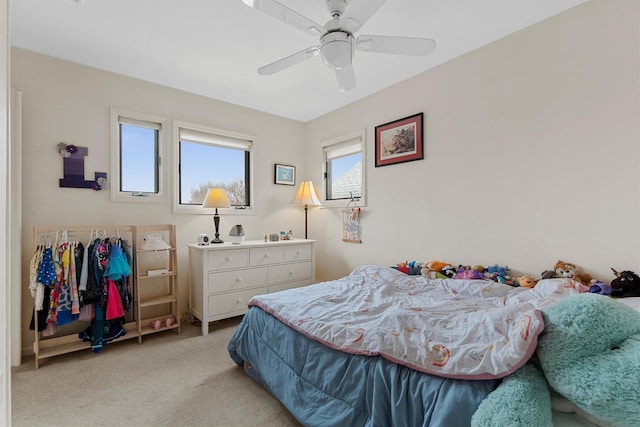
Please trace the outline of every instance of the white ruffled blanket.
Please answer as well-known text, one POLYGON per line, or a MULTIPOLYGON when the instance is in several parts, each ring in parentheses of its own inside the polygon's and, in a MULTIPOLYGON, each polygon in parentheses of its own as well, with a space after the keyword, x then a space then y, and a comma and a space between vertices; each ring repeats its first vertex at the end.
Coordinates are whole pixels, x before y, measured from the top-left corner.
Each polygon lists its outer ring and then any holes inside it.
POLYGON ((336 280, 270 294, 256 296, 249 302, 249 306, 258 306, 301 333, 332 348, 349 353, 383 357, 416 370, 444 377, 464 379, 487 379, 500 378, 510 374, 526 363, 535 350, 538 336, 545 327, 539 310, 566 296, 579 293, 582 285, 569 279, 540 280, 534 289, 515 288, 490 281, 476 280, 428 279, 418 276, 409 276, 390 268, 375 266, 362 266, 354 270, 349 276, 336 280))

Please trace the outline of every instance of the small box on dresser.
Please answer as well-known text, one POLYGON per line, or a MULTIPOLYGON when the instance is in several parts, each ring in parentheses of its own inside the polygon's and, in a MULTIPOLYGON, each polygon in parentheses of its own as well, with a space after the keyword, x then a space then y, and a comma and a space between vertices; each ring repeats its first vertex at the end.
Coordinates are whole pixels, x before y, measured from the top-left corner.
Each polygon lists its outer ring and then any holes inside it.
POLYGON ((315 263, 314 258, 314 240, 302 239, 293 239, 274 242, 246 241, 239 244, 224 243, 204 246, 195 244, 189 244, 190 294, 190 312, 202 322, 202 334, 207 336, 209 322, 244 314, 247 310, 247 303, 253 296, 308 285, 314 282, 315 263))

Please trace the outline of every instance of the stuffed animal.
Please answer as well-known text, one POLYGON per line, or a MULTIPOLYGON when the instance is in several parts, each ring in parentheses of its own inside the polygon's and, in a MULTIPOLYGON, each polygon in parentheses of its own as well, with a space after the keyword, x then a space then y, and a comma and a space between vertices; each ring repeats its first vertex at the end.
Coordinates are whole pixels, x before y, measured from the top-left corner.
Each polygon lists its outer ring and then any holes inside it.
POLYGON ((479 272, 483 273, 487 270, 486 269, 483 265, 474 265, 470 267, 472 269, 479 272))
POLYGON ((432 260, 424 263, 422 267, 421 272, 422 276, 428 278, 446 278, 449 277, 445 274, 443 274, 443 270, 447 268, 452 266, 448 263, 436 260, 432 260))
POLYGON ((541 273, 541 279, 550 279, 557 278, 558 276, 555 272, 555 271, 550 270, 546 270, 541 273))
POLYGON ((406 265, 409 263, 405 262, 400 262, 402 263, 398 263, 395 267, 391 267, 405 274, 408 274, 409 271, 409 267, 406 265))
POLYGON ((635 272, 627 270, 619 272, 612 268, 611 268, 616 277, 611 283, 611 295, 615 297, 640 297, 640 277, 635 272))
POLYGON ((403 273, 410 275, 420 275, 420 271, 421 269, 417 262, 415 261, 410 261, 412 262, 404 261, 406 262, 402 262, 398 263, 395 267, 391 267, 403 273))
POLYGON ((448 265, 442 268, 441 274, 448 278, 453 278, 455 274, 456 270, 454 269, 456 268, 451 265, 448 265))
POLYGON ((555 265, 553 270, 558 278, 567 278, 575 280, 583 284, 583 285, 590 286, 592 278, 590 275, 582 273, 575 264, 569 263, 559 260, 555 265))
POLYGON ((459 265, 453 277, 455 279, 465 279, 472 280, 485 279, 485 276, 483 272, 478 271, 474 269, 469 266, 459 265))
POLYGON ((505 266, 495 265, 491 265, 487 267, 486 271, 489 273, 496 273, 504 276, 508 275, 509 266, 505 266))
POLYGON ((602 295, 611 295, 612 293, 612 288, 611 286, 599 281, 595 279, 594 278, 591 282, 591 287, 590 285, 589 291, 590 293, 594 293, 602 295))
POLYGON ((520 287, 527 288, 534 288, 536 284, 536 280, 531 276, 529 275, 526 275, 518 277, 518 283, 520 287))
POLYGON ((508 266, 492 265, 486 268, 485 277, 496 282, 513 286, 518 286, 518 283, 508 274, 509 268, 508 266))
POLYGON ((536 351, 537 363, 533 364, 532 359, 523 367, 503 379, 499 386, 481 402, 472 419, 471 427, 518 426, 552 426, 551 396, 545 384, 568 400, 583 413, 590 415, 589 419, 596 418, 598 426, 640 426, 640 391, 637 374, 640 370, 640 342, 637 338, 640 333, 640 313, 610 298, 585 293, 564 298, 542 309, 544 320, 544 331, 539 337, 536 351), (628 374, 611 374, 623 371, 628 374))

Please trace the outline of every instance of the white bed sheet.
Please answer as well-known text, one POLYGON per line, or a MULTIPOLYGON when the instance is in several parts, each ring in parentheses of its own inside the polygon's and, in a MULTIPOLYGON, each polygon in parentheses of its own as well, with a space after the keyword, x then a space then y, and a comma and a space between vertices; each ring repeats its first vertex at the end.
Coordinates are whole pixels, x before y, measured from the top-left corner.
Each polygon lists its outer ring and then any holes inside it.
POLYGON ((640 297, 630 297, 626 298, 619 298, 615 300, 630 307, 640 312, 640 297))

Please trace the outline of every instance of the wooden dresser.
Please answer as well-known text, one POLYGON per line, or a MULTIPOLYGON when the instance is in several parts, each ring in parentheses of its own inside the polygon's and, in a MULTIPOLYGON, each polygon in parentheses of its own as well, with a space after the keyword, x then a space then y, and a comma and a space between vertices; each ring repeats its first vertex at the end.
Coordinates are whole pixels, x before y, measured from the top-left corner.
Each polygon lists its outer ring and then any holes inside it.
POLYGON ((247 303, 253 296, 308 285, 314 282, 315 261, 314 256, 314 240, 299 239, 272 242, 248 241, 238 244, 225 243, 202 246, 194 244, 189 244, 190 313, 202 321, 202 335, 208 335, 208 322, 244 314, 247 310, 247 303))

